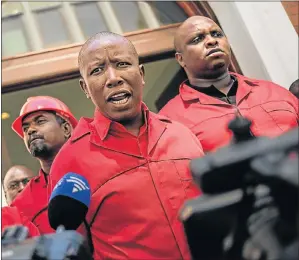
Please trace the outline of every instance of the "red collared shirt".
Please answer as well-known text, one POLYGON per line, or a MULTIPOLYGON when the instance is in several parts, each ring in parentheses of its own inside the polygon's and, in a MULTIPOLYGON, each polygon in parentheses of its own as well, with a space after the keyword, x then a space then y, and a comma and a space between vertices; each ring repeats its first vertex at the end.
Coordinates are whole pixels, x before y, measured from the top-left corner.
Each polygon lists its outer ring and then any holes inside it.
POLYGON ((33 223, 29 221, 29 219, 24 216, 23 215, 16 207, 2 207, 1 210, 1 224, 2 232, 7 228, 11 226, 17 225, 21 225, 26 227, 28 228, 29 236, 30 237, 41 235, 38 229, 33 223))
POLYGON ((236 105, 227 103, 216 98, 200 92, 189 86, 184 82, 181 84, 179 94, 165 105, 162 109, 159 114, 166 116, 183 124, 190 128, 200 141, 205 152, 209 152, 217 149, 230 143, 232 138, 232 132, 227 128, 230 121, 238 114, 248 118, 252 121, 251 132, 257 136, 264 136, 275 137, 293 128, 298 126, 298 99, 287 90, 280 86, 268 81, 250 79, 235 73, 230 73, 237 78, 238 84, 236 98, 236 105))
POLYGON ((95 119, 81 119, 72 136, 57 156, 51 168, 51 186, 54 187, 58 180, 65 174, 69 172, 74 172, 85 177, 91 186, 92 198, 87 216, 87 220, 91 227, 92 234, 95 251, 94 255, 95 259, 190 259, 189 251, 182 225, 178 218, 178 211, 186 200, 200 194, 199 190, 193 183, 189 168, 190 159, 204 155, 199 142, 189 129, 182 125, 150 112, 143 105, 146 115, 146 122, 137 137, 130 134, 123 126, 104 117, 99 111, 95 111, 95 119))
POLYGON ((52 233, 56 231, 50 227, 48 219, 48 213, 47 209, 48 205, 48 200, 50 192, 47 177, 41 169, 39 175, 31 179, 24 189, 14 200, 11 205, 17 207, 19 211, 33 223, 39 230, 41 234, 52 233))

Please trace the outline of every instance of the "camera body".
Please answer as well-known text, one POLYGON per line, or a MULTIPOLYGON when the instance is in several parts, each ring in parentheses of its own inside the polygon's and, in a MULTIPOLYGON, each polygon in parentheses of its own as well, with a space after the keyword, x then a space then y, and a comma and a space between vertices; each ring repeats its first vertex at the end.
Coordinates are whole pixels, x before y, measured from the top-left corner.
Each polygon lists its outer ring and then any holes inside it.
POLYGON ((93 258, 83 237, 75 231, 67 231, 63 228, 59 228, 56 233, 44 235, 27 239, 22 234, 26 234, 26 228, 22 226, 9 227, 2 235, 2 259, 7 260, 77 260, 81 259, 92 260, 93 258))
POLYGON ((230 145, 191 162, 191 170, 194 180, 203 191, 203 196, 187 201, 180 212, 180 218, 184 225, 185 231, 193 259, 218 260, 264 260, 293 259, 299 255, 283 256, 289 247, 294 248, 298 243, 298 149, 299 132, 297 128, 277 138, 254 137, 249 133, 248 120, 238 118, 237 121, 244 120, 243 124, 236 124, 238 129, 232 129, 235 135, 234 142, 230 145))

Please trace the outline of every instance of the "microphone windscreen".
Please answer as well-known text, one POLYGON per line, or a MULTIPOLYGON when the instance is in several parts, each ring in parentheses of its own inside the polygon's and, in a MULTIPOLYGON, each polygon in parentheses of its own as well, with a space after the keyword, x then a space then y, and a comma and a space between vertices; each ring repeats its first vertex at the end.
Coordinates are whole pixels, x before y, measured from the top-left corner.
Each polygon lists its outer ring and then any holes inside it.
POLYGON ((69 173, 64 175, 61 179, 56 185, 51 195, 48 208, 48 215, 50 224, 53 229, 57 229, 58 226, 63 225, 66 230, 76 230, 81 224, 84 220, 86 216, 90 203, 91 197, 90 188, 88 183, 86 179, 82 176, 78 174, 74 173, 69 173))

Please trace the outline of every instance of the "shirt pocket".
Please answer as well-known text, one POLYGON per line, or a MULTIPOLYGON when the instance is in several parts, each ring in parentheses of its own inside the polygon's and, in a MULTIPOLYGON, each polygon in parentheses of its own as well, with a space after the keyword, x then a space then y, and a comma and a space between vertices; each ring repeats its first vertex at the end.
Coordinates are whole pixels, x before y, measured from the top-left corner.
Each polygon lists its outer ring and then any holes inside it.
POLYGON ((298 116, 296 113, 296 111, 292 105, 285 101, 273 101, 261 105, 262 109, 266 112, 279 128, 283 131, 287 131, 294 127, 298 127, 298 116))
POLYGON ((199 188, 195 183, 193 180, 190 169, 190 160, 188 159, 184 159, 180 160, 177 160, 173 161, 174 165, 182 185, 184 189, 186 195, 186 199, 194 198, 196 196, 200 195, 201 193, 199 188))

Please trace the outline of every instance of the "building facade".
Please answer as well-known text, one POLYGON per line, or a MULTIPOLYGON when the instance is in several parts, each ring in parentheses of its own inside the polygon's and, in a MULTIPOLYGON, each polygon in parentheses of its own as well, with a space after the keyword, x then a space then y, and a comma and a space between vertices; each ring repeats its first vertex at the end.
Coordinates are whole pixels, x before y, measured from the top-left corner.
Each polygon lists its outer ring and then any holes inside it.
POLYGON ((90 101, 86 99, 78 84, 79 73, 77 63, 77 56, 81 46, 90 36, 100 31, 109 31, 126 35, 135 45, 146 72, 146 87, 144 93, 144 101, 152 111, 156 112, 171 98, 178 92, 178 85, 186 76, 174 58, 173 35, 180 22, 193 15, 205 15, 217 22, 222 28, 228 37, 232 46, 233 60, 230 69, 248 76, 273 81, 287 88, 298 76, 298 28, 292 17, 293 12, 280 2, 202 2, 198 1, 182 2, 144 2, 84 1, 62 2, 25 2, 3 1, 2 6, 2 178, 10 166, 17 164, 23 164, 37 172, 40 165, 27 152, 22 140, 11 129, 11 124, 18 114, 22 105, 29 96, 48 95, 59 98, 67 104, 77 118, 93 115, 94 108, 90 101))

